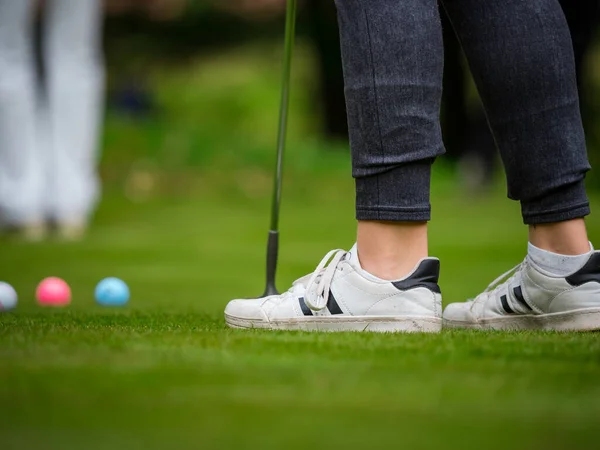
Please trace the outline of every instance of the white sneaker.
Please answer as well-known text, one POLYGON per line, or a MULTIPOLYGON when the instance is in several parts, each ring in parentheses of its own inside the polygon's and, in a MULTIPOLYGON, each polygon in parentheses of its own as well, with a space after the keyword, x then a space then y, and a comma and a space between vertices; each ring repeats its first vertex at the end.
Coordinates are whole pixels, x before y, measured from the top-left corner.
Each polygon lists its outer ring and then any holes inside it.
POLYGON ((5 235, 11 238, 27 242, 36 243, 43 241, 48 237, 48 228, 45 222, 41 221, 33 221, 21 224, 10 224, 0 223, 0 235, 5 235))
POLYGON ((75 220, 68 222, 58 222, 56 225, 55 231, 57 239, 67 242, 74 242, 81 241, 85 236, 87 229, 87 225, 85 220, 75 220))
POLYGON ((282 294, 251 300, 232 300, 225 309, 225 320, 231 328, 257 328, 283 330, 327 331, 419 332, 441 332, 441 294, 438 284, 440 261, 434 258, 423 259, 411 274, 404 278, 393 282, 381 280, 364 271, 360 266, 355 246, 350 252, 335 249, 326 255, 313 273, 294 282, 290 290, 282 294))
POLYGON ((492 283, 489 288, 473 300, 463 303, 454 303, 447 306, 443 314, 445 327, 452 328, 539 330, 574 331, 600 330, 600 252, 594 252, 584 267, 578 271, 566 277, 557 277, 543 272, 532 265, 528 258, 521 264, 492 283), (501 281, 512 274, 505 282, 501 281))

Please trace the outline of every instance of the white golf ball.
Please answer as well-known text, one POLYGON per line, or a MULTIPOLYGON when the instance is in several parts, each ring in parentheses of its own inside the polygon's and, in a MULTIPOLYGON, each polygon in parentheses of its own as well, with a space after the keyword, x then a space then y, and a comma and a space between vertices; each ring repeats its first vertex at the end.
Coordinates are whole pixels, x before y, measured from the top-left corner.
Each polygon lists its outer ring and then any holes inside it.
POLYGON ((9 284, 4 282, 0 282, 0 312, 14 309, 17 305, 17 301, 18 297, 16 292, 14 288, 9 284))

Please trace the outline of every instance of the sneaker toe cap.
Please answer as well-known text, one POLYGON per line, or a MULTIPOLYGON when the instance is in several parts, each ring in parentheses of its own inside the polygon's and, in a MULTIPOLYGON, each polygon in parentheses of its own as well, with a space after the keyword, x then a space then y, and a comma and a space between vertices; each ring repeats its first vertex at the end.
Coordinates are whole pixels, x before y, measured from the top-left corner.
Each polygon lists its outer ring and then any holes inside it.
POLYGON ((258 299, 256 300, 233 300, 229 302, 225 309, 225 315, 231 317, 249 320, 265 321, 269 321, 262 307, 263 303, 263 299, 258 299))
POLYGON ((449 321, 463 322, 467 322, 472 323, 477 321, 471 312, 470 303, 453 303, 448 305, 445 309, 443 313, 443 319, 449 321))

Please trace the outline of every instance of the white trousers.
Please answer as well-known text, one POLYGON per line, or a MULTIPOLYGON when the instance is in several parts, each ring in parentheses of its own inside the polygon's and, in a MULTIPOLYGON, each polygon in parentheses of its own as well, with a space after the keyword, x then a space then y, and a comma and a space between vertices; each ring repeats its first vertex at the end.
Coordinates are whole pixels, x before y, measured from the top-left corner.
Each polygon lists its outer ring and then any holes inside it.
POLYGON ((37 2, 33 0, 0 0, 0 218, 14 225, 50 219, 64 222, 85 220, 95 207, 99 192, 99 185, 96 172, 99 130, 103 112, 104 86, 104 72, 101 48, 102 20, 101 0, 46 0, 43 21, 42 58, 45 73, 43 89, 35 66, 33 21, 37 2))

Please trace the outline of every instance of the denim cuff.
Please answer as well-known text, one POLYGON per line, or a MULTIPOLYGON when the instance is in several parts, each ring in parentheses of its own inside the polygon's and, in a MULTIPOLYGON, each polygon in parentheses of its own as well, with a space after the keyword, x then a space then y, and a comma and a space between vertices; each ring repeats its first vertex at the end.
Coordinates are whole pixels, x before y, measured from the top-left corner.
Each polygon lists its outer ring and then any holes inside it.
POLYGON ((373 220, 407 222, 420 222, 429 221, 431 217, 430 192, 431 169, 432 161, 424 161, 402 165, 378 174, 369 176, 356 176, 356 220, 373 220))
POLYGON ((521 204, 523 220, 526 225, 533 225, 547 223, 553 223, 582 218, 590 214, 590 206, 585 187, 585 180, 581 180, 552 191, 546 195, 530 201, 522 201, 521 204))

